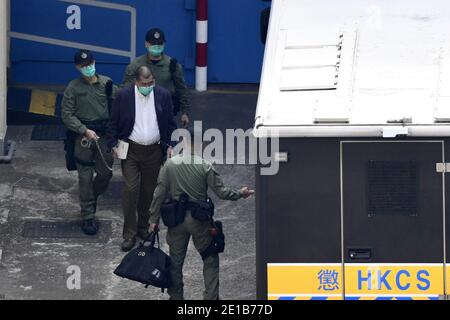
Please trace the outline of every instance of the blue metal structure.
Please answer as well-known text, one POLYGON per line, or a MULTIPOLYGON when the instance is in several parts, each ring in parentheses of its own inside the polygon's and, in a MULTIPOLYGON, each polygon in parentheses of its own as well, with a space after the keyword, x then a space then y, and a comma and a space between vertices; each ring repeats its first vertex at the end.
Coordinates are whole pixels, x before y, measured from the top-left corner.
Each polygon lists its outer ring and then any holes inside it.
MULTIPOLYGON (((138 55, 145 53, 144 40, 146 31, 151 27, 158 26, 165 30, 167 39, 167 54, 177 58, 184 66, 187 83, 194 84, 195 56, 195 0, 116 0, 112 1, 60 0, 13 0, 11 6, 11 84, 65 84, 78 75, 72 64, 73 55, 76 50, 74 46, 94 46, 98 71, 112 77, 116 83, 121 81, 124 70, 134 52, 138 55), (136 45, 133 49, 133 39, 136 45), (134 13, 136 22, 134 27, 134 13)), ((268 5, 260 0, 230 0, 226 1, 210 0, 209 5, 209 47, 208 78, 209 82, 224 83, 259 83, 264 48, 260 41, 259 30, 259 18, 261 10, 268 5)))

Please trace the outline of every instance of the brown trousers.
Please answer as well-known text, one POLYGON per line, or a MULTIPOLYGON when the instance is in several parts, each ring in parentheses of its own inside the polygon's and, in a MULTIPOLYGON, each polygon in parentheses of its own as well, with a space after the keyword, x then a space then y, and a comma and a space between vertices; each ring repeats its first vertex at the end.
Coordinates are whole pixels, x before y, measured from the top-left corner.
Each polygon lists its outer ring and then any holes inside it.
POLYGON ((137 233, 148 229, 149 215, 149 209, 153 199, 153 194, 156 187, 159 173, 162 163, 162 152, 161 147, 158 143, 150 146, 143 146, 130 142, 127 159, 122 161, 122 172, 125 182, 125 186, 123 192, 122 204, 124 216, 123 239, 131 239, 135 237, 137 233))

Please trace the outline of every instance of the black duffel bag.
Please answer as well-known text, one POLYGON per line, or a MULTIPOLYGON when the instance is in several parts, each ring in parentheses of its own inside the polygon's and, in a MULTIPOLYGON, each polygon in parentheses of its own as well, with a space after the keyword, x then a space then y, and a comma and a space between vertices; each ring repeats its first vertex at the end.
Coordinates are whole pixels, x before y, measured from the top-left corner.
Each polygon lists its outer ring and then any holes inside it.
POLYGON ((154 230, 145 241, 140 244, 138 248, 134 249, 125 256, 119 266, 115 269, 114 274, 120 277, 139 282, 146 285, 145 287, 152 286, 157 287, 162 289, 162 293, 166 289, 172 287, 172 280, 170 271, 171 263, 170 257, 160 249, 159 232, 154 230), (148 242, 150 242, 149 246, 144 245, 148 242), (154 246, 157 241, 157 247, 154 246))

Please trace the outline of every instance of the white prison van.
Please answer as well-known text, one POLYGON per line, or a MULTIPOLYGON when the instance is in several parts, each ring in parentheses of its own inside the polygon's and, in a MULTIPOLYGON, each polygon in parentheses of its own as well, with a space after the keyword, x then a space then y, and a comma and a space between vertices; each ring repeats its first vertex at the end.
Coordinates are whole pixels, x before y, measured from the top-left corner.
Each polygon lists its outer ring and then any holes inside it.
POLYGON ((279 139, 279 148, 272 160, 279 162, 278 174, 264 176, 257 167, 257 268, 258 298, 291 300, 298 299, 323 300, 329 299, 376 300, 446 299, 450 294, 450 270, 447 266, 450 243, 449 208, 450 136, 450 2, 445 0, 339 0, 273 0, 259 98, 255 117, 254 134, 258 139, 279 139))

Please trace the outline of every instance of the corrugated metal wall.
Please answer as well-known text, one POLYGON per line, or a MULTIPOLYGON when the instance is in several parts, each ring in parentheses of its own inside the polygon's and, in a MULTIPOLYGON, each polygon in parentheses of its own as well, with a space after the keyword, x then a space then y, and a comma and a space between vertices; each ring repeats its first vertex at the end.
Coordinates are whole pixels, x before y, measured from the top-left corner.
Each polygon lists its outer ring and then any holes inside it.
MULTIPOLYGON (((146 31, 151 27, 158 26, 165 30, 167 38, 167 53, 177 58, 185 67, 186 79, 191 86, 194 82, 195 54, 195 0, 116 0, 112 1, 54 0, 14 0, 11 4, 11 81, 16 84, 65 84, 79 74, 73 69, 72 58, 76 49, 66 46, 78 43, 100 47, 103 53, 96 52, 98 72, 112 76, 115 82, 121 82, 125 67, 131 59, 125 55, 132 53, 132 36, 133 32, 132 15, 133 7, 136 13, 136 54, 140 55, 145 53, 144 40, 146 31), (109 8, 117 4, 129 7, 109 8)), ((259 0, 230 0, 226 1, 210 0, 209 51, 209 82, 259 83, 264 48, 260 41, 259 30, 259 18, 261 10, 269 5, 259 0)))

